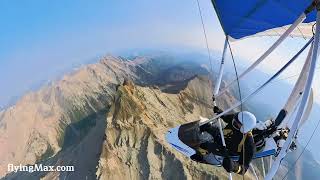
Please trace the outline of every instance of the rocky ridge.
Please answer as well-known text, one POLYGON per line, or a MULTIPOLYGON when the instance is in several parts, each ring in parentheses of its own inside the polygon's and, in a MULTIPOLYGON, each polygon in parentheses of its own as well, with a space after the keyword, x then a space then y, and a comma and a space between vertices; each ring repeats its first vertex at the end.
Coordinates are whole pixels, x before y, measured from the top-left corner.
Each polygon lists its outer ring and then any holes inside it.
POLYGON ((44 87, 36 92, 32 92, 26 95, 13 106, 0 112, 0 177, 6 173, 7 169, 7 164, 33 164, 41 160, 57 154, 63 146, 65 129, 69 124, 79 121, 89 115, 100 111, 107 108, 112 102, 116 89, 117 85, 123 81, 124 77, 135 79, 137 76, 132 72, 133 65, 128 64, 121 59, 109 56, 103 59, 98 63, 85 66, 70 74, 65 76, 60 80, 44 87))
MULTIPOLYGON (((187 87, 177 94, 171 94, 163 93, 158 89, 136 86, 129 82, 123 86, 119 87, 116 99, 107 116, 107 127, 105 132, 106 138, 104 142, 97 172, 97 179, 227 179, 227 173, 221 168, 197 163, 185 157, 173 149, 165 140, 165 134, 167 130, 180 124, 193 121, 199 119, 199 116, 207 117, 212 116, 212 110, 208 105, 212 96, 208 79, 203 77, 195 77, 187 83, 187 87)), ((248 172, 248 179, 253 178, 248 172)), ((241 177, 235 176, 236 179, 241 177)))
MULTIPOLYGON (((0 177, 6 174, 8 163, 24 165, 38 163, 46 165, 75 165, 75 172, 41 172, 27 173, 21 172, 8 174, 5 179, 108 179, 112 178, 131 179, 208 179, 227 178, 226 173, 220 168, 199 164, 186 158, 174 150, 165 142, 164 135, 168 129, 179 124, 195 120, 202 116, 207 117, 211 115, 211 103, 212 91, 207 78, 195 74, 204 74, 205 70, 201 66, 179 65, 170 66, 171 60, 167 64, 144 57, 138 57, 134 60, 130 60, 120 57, 107 56, 97 63, 85 66, 55 82, 23 97, 17 104, 4 111, 0 112, 0 147, 5 147, 0 149, 0 177), (166 72, 165 79, 158 79, 162 72, 166 72), (183 73, 178 77, 176 68, 183 73), (157 69, 158 65, 161 70, 157 69)), ((223 107, 235 100, 228 92, 221 102, 223 107)))

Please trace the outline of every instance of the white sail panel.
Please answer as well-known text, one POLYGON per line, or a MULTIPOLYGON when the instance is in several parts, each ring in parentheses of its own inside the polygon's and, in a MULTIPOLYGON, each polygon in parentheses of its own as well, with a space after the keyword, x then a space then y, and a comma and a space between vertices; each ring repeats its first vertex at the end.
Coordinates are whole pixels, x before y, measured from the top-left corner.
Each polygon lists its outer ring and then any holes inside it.
MULTIPOLYGON (((308 39, 306 38, 311 38, 313 35, 314 29, 313 31, 315 22, 310 22, 312 23, 302 23, 297 26, 290 34, 290 37, 298 37, 308 39)), ((254 37, 271 36, 280 36, 291 26, 287 25, 286 26, 278 27, 273 29, 269 29, 265 31, 257 33, 257 34, 251 36, 249 37, 254 37)))
POLYGON ((313 96, 314 98, 313 93, 313 89, 311 89, 310 95, 308 100, 308 104, 306 108, 301 121, 299 125, 301 127, 305 122, 306 124, 306 122, 309 118, 309 116, 311 112, 313 105, 314 100, 313 96))
POLYGON ((302 69, 299 77, 284 107, 282 108, 287 111, 287 115, 285 119, 283 120, 279 126, 279 128, 283 128, 287 127, 287 126, 289 119, 291 113, 293 113, 295 107, 300 97, 303 92, 304 88, 306 84, 307 75, 308 75, 310 67, 311 58, 313 46, 313 44, 312 44, 307 57, 304 65, 302 69))

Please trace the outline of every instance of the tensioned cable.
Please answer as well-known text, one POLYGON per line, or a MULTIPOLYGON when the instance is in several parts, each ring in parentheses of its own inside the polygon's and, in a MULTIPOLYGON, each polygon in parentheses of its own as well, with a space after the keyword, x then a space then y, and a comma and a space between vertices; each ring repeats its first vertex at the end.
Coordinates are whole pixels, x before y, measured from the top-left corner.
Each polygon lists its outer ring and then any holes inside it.
MULTIPOLYGON (((197 0, 198 10, 199 8, 199 14, 201 18, 201 21, 205 38, 208 54, 210 65, 210 71, 211 77, 209 78, 212 78, 213 74, 212 63, 208 41, 206 32, 202 15, 201 6, 200 8, 199 0, 197 0)), ((227 40, 233 63, 234 69, 236 74, 239 94, 240 104, 240 109, 242 112, 242 103, 245 103, 243 102, 242 101, 241 92, 239 79, 238 76, 236 65, 235 63, 233 54, 229 41, 227 40)), ((309 41, 294 57, 294 58, 290 60, 295 60, 298 55, 310 44, 309 41)), ((279 72, 281 73, 285 68, 293 62, 289 61, 279 72)), ((258 90, 268 84, 270 82, 266 81, 267 84, 263 84, 258 90)), ((269 79, 270 81, 279 75, 279 73, 276 73, 274 78, 270 79, 272 78, 269 79)), ((243 165, 244 163, 244 148, 243 146, 243 165)), ((299 159, 302 153, 301 153, 298 159, 299 159)), ((249 96, 254 94, 253 93, 249 95, 249 96)), ((243 180, 244 178, 244 173, 243 175, 243 180)), ((313 132, 312 137, 314 133, 315 132, 313 132)), ((310 141, 309 139, 309 141, 308 144, 310 141)), ((311 39, 313 39, 312 37, 311 39)), ((236 107, 238 107, 237 105, 236 107)), ((222 112, 221 114, 223 114, 222 112)), ((217 116, 216 118, 218 118, 217 116)), ((243 120, 243 117, 242 118, 243 120)), ((317 125, 318 127, 318 124, 317 125)), ((244 134, 243 135, 244 137, 244 134)))
MULTIPOLYGON (((227 40, 227 41, 230 52, 233 64, 234 70, 235 70, 236 78, 238 87, 239 99, 241 103, 242 101, 241 89, 240 85, 237 69, 234 58, 233 51, 232 51, 230 43, 228 39, 227 40)), ((243 172, 244 161, 245 159, 245 148, 244 150, 245 145, 243 143, 242 147, 243 145, 243 157, 242 155, 243 159, 242 166, 241 168, 243 172)), ((243 108, 242 103, 240 105, 240 112, 241 112, 243 108)), ((244 180, 244 173, 242 173, 242 179, 244 180)), ((243 113, 241 119, 243 122, 243 113)), ((243 137, 244 139, 245 135, 243 132, 243 137)))
POLYGON ((291 173, 292 169, 291 168, 295 167, 297 162, 298 162, 302 155, 305 151, 307 147, 312 139, 316 131, 317 130, 320 123, 320 119, 319 119, 315 128, 312 133, 310 138, 309 139, 307 143, 304 147, 302 151, 299 155, 297 159, 295 161, 291 167, 282 179, 283 180, 286 178, 290 171, 291 173))
MULTIPOLYGON (((276 81, 272 82, 275 83, 276 82, 285 80, 293 78, 298 76, 301 74, 292 74, 294 75, 289 75, 285 77, 281 78, 280 78, 276 81)), ((318 67, 317 66, 316 71, 319 71, 320 69, 320 67, 318 67)))
MULTIPOLYGON (((236 65, 235 62, 233 53, 229 40, 227 40, 228 45, 230 52, 233 64, 233 65, 235 71, 237 83, 239 96, 239 100, 242 101, 241 89, 240 85, 239 78, 236 65)), ((240 106, 240 110, 242 111, 242 103, 240 106)))
POLYGON ((302 36, 305 41, 306 39, 306 38, 302 31, 301 31, 299 27, 297 27, 298 30, 302 36))
POLYGON ((208 120, 201 123, 200 125, 202 125, 212 121, 228 113, 239 106, 243 103, 247 101, 249 99, 254 95, 261 91, 263 88, 271 82, 283 72, 288 66, 294 62, 297 58, 310 44, 313 40, 314 37, 312 37, 301 49, 300 51, 296 53, 296 55, 291 58, 285 65, 270 78, 263 84, 253 92, 244 98, 241 99, 243 100, 239 102, 233 105, 233 106, 226 110, 214 117, 208 120))
MULTIPOLYGON (((188 98, 193 100, 204 105, 205 106, 207 106, 208 108, 212 108, 215 107, 211 104, 208 104, 208 102, 206 102, 200 99, 189 96, 188 97, 188 98)), ((294 74, 296 75, 291 75, 281 78, 280 78, 269 83, 270 84, 276 83, 279 82, 289 79, 291 79, 300 75, 301 74, 294 74)), ((318 67, 317 70, 318 72, 320 69, 320 67, 318 67)))
POLYGON ((202 13, 202 11, 200 5, 199 0, 196 0, 197 2, 198 9, 200 18, 201 20, 203 32, 205 40, 208 56, 209 60, 210 70, 210 78, 208 79, 211 79, 210 84, 212 88, 213 86, 212 82, 213 76, 213 72, 212 61, 209 47, 207 35, 205 27, 203 18, 202 13))
MULTIPOLYGON (((201 18, 201 21, 205 38, 207 49, 210 63, 211 79, 213 76, 212 62, 211 58, 210 51, 208 43, 207 36, 203 19, 202 14, 202 13, 200 5, 199 0, 197 0, 198 10, 199 8, 199 14, 201 18)), ((238 74, 234 58, 232 50, 228 39, 226 39, 226 40, 228 44, 232 59, 235 72, 237 80, 238 87, 239 93, 239 98, 241 102, 242 100, 240 86, 238 75, 238 74)), ((242 112, 242 103, 240 107, 240 108, 242 112)), ((213 87, 212 85, 211 83, 211 87, 213 87)), ((244 175, 243 173, 243 177, 244 179, 244 175)), ((243 159, 244 161, 244 158, 243 159)))
MULTIPOLYGON (((274 75, 278 75, 296 59, 298 59, 297 58, 313 40, 313 36, 306 44, 292 59, 282 68, 274 75)), ((237 79, 235 80, 237 80, 239 95, 240 102, 242 102, 241 92, 240 85, 240 84, 236 67, 234 59, 233 52, 230 45, 229 40, 228 43, 229 48, 233 63, 237 79)), ((245 148, 243 144, 243 160, 242 165, 244 165, 245 153, 245 148)), ((240 103, 240 111, 242 111, 242 103, 240 103)), ((242 179, 244 179, 244 172, 242 175, 242 179)), ((243 132, 243 139, 245 135, 243 132)), ((243 115, 241 118, 243 119, 243 115)), ((298 160, 300 158, 299 156, 298 160)))
MULTIPOLYGON (((306 149, 314 135, 320 123, 320 120, 318 120, 316 127, 312 133, 312 134, 307 143, 304 147, 302 151, 299 155, 295 162, 294 163, 291 167, 294 167, 298 161, 299 160, 306 149)), ((291 172, 292 169, 289 169, 288 171, 282 179, 282 180, 287 177, 288 173, 291 172)), ((315 36, 314 28, 316 24, 315 22, 312 27, 313 36, 314 34, 315 36)))
MULTIPOLYGON (((285 80, 294 78, 300 75, 301 74, 293 74, 295 75, 291 75, 281 78, 280 78, 269 83, 270 84, 271 84, 283 81, 285 80)), ((198 102, 210 108, 211 108, 215 107, 211 104, 208 104, 208 103, 197 98, 194 98, 190 96, 187 97, 198 102)), ((320 69, 320 67, 315 68, 317 69, 318 72, 320 69)), ((259 87, 258 85, 257 89, 259 87)))

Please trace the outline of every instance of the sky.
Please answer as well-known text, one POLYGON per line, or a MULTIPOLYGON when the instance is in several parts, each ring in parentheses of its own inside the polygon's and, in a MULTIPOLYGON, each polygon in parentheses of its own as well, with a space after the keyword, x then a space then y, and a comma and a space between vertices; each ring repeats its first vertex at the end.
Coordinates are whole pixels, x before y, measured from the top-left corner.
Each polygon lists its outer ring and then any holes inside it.
MULTIPOLYGON (((96 0, 92 1, 82 0, 27 0, 1 0, 0 5, 0 80, 1 87, 0 96, 0 107, 4 106, 23 94, 45 82, 50 81, 74 67, 90 62, 105 54, 118 52, 122 50, 137 48, 169 49, 174 48, 199 48, 205 53, 205 43, 196 0, 163 0, 159 1, 141 0, 126 1, 122 0, 96 0)), ((224 35, 212 6, 210 0, 199 0, 203 14, 206 30, 208 35, 210 51, 221 52, 224 40, 224 35)), ((237 58, 244 59, 248 65, 261 55, 277 38, 254 38, 233 42, 232 47, 237 58)), ((272 54, 267 62, 258 67, 265 72, 270 73, 274 72, 290 58, 307 41, 302 39, 289 39, 276 52, 272 54)), ((301 66, 303 57, 301 60, 288 70, 284 77, 296 74, 301 66)))

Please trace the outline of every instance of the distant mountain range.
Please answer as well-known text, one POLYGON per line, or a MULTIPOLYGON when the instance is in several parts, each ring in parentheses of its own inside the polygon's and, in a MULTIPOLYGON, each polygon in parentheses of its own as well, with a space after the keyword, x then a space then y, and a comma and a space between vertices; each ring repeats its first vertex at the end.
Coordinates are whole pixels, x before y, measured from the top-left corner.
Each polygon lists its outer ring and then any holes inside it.
MULTIPOLYGON (((207 117, 212 116, 211 102, 212 90, 208 79, 209 73, 209 64, 206 56, 198 53, 153 53, 138 53, 128 56, 107 56, 101 59, 96 63, 84 66, 58 80, 44 86, 38 90, 25 95, 12 106, 0 111, 0 178, 9 179, 106 179, 111 177, 115 179, 208 179, 227 178, 227 174, 222 168, 198 164, 184 157, 169 146, 164 139, 165 132, 170 128, 182 123, 197 120, 200 116, 207 117), (30 165, 37 163, 48 165, 74 165, 76 172, 29 172, 7 173, 7 163, 30 165)), ((271 89, 269 94, 258 96, 245 106, 255 112, 260 120, 274 115, 278 110, 284 97, 280 96, 276 103, 268 102, 264 99, 277 99, 271 89)), ((295 167, 301 176, 289 175, 290 179, 296 177, 311 178, 320 177, 318 172, 319 166, 310 153, 306 151, 299 165, 295 167)), ((246 79, 242 84, 244 89, 252 90, 255 79, 265 78, 266 74, 256 71, 252 79, 246 79)), ((219 101, 219 105, 226 108, 235 102, 233 91, 228 91, 219 101)), ((299 153, 295 152, 286 160, 288 164, 292 163, 299 153)), ((280 94, 290 85, 280 84, 277 90, 280 94)), ((283 175, 291 166, 285 165, 278 176, 283 175)), ((246 178, 253 179, 252 173, 247 173, 246 178)), ((315 118, 317 114, 313 114, 311 118, 315 118)), ((262 172, 257 172, 260 177, 262 172)))

